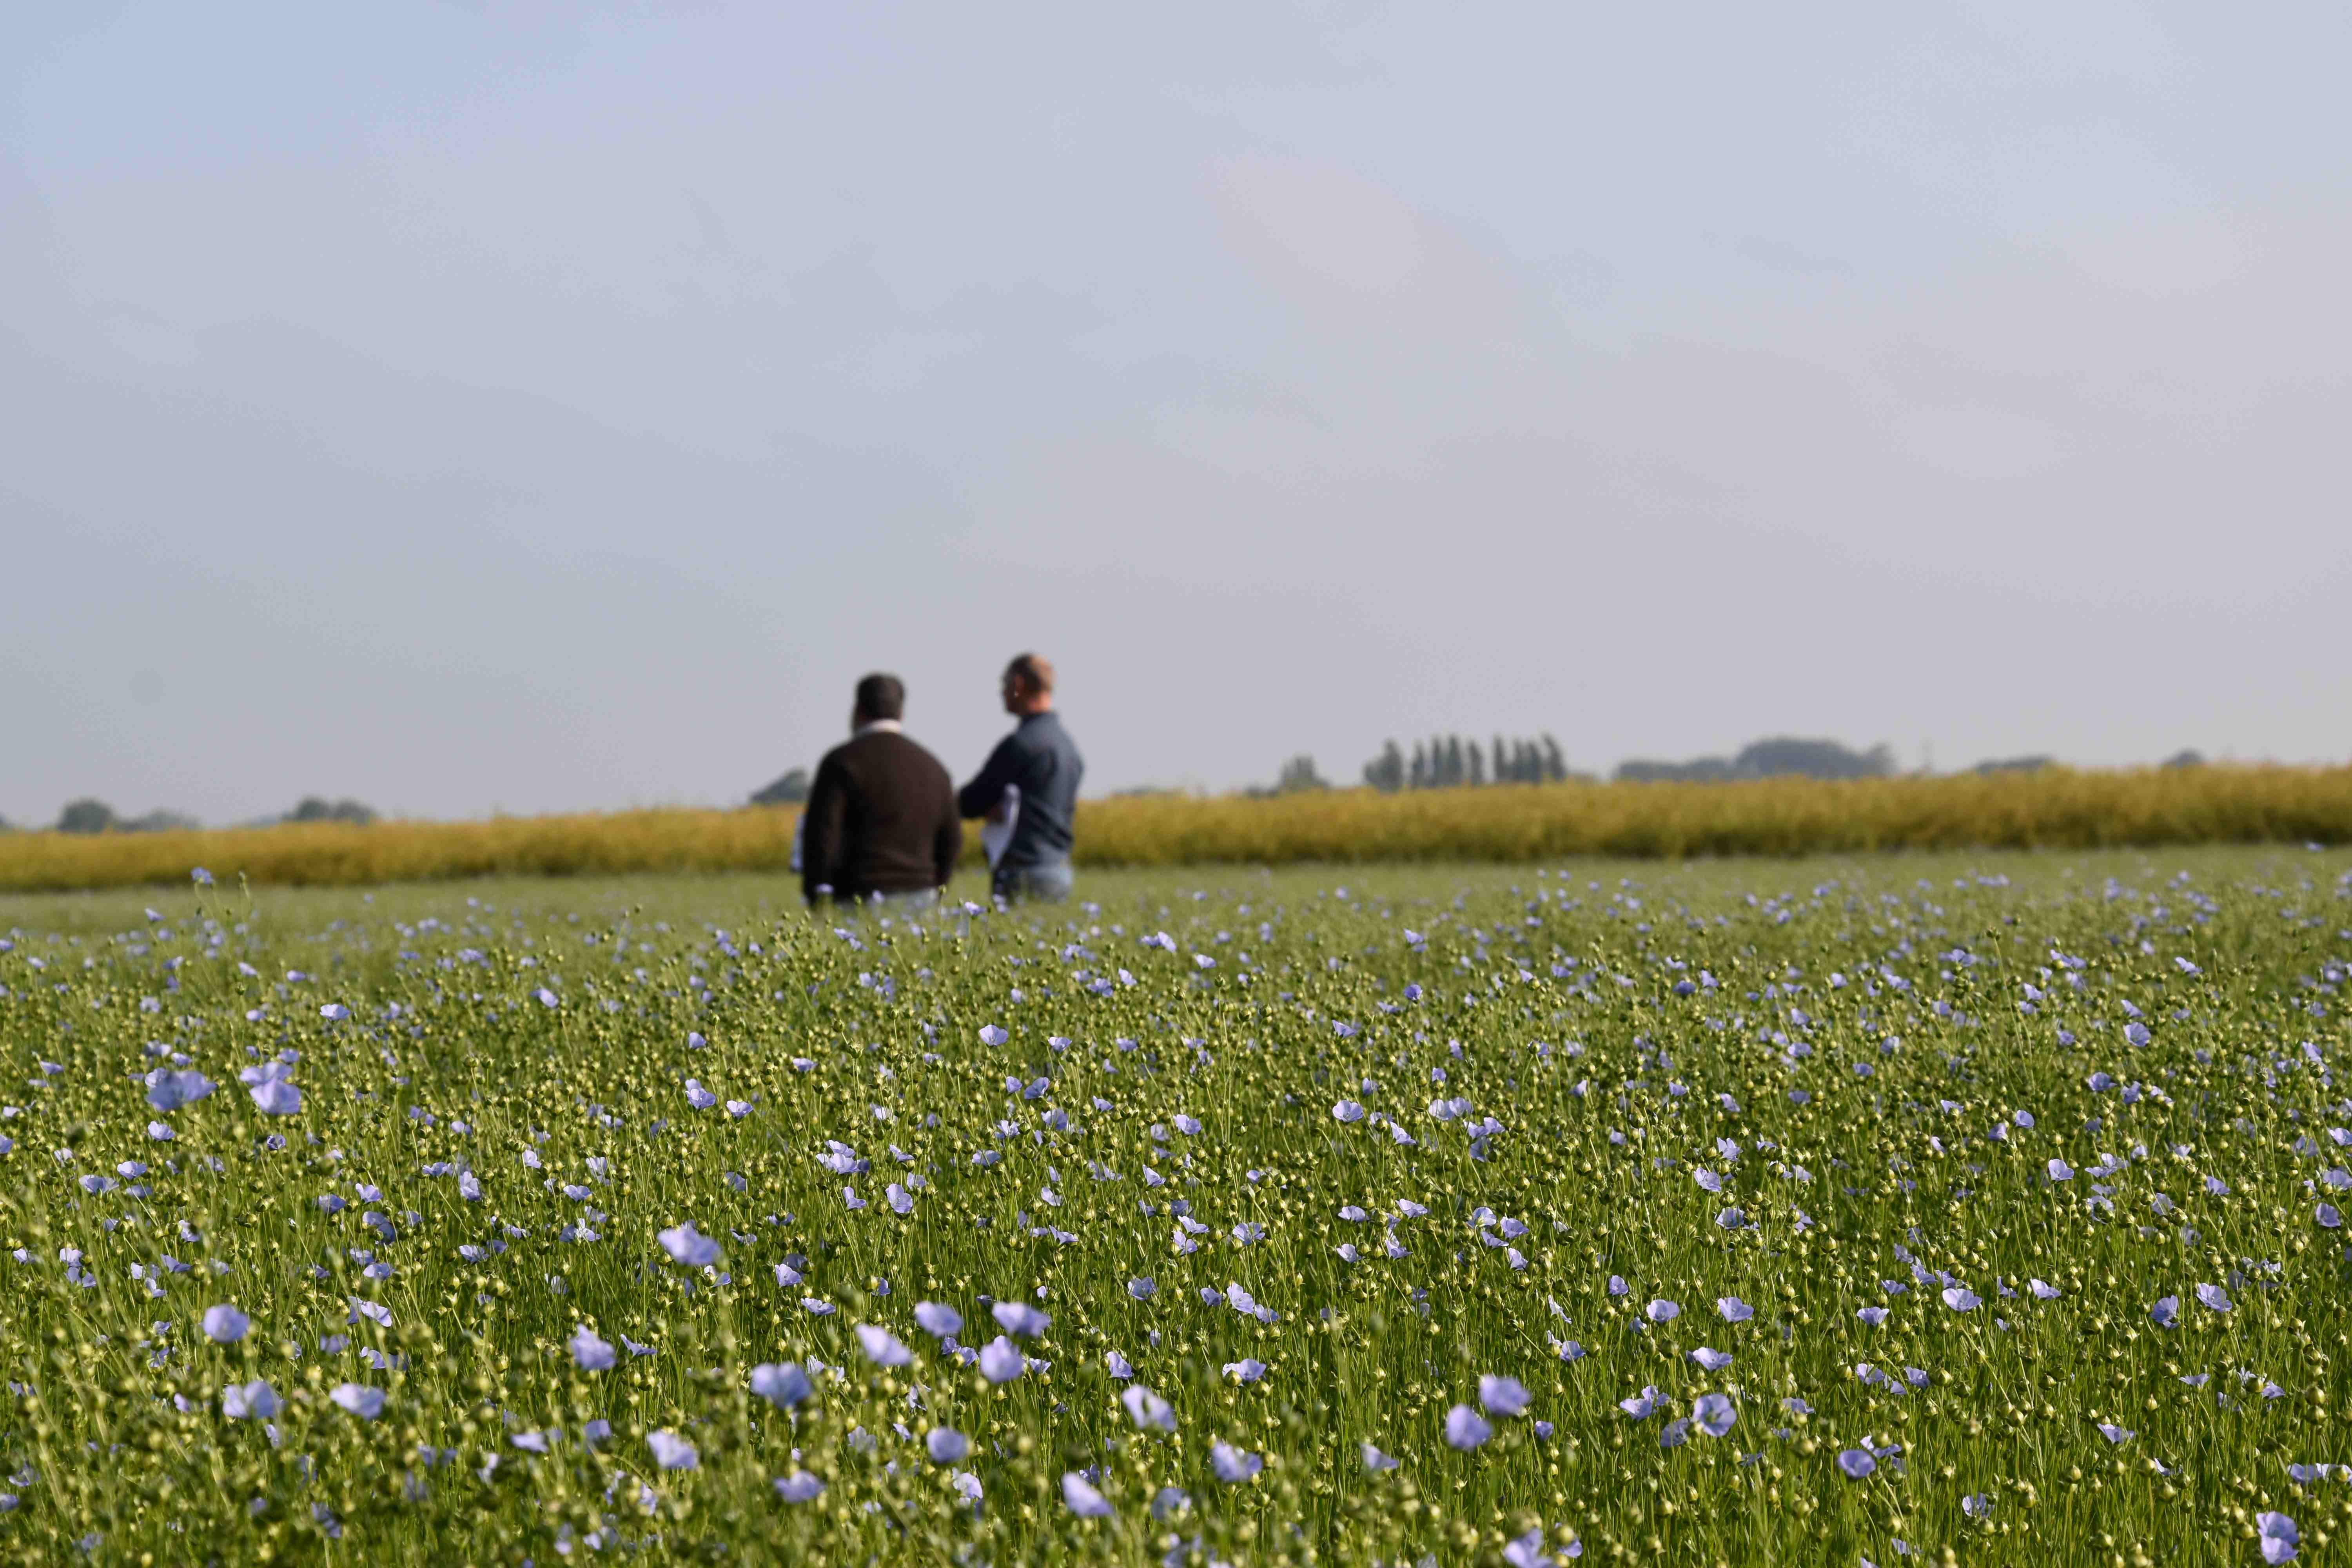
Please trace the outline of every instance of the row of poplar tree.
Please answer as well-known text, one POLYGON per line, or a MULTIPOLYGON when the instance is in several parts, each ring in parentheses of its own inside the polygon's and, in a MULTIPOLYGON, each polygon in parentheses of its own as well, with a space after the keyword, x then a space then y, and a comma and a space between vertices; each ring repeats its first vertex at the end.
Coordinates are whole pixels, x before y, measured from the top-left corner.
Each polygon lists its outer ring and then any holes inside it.
POLYGON ((1491 751, 1483 751, 1478 742, 1450 734, 1416 742, 1409 757, 1393 739, 1386 742, 1380 755, 1365 764, 1361 773, 1366 785, 1385 792, 1517 783, 1531 784, 1564 781, 1569 775, 1565 757, 1557 741, 1549 732, 1534 739, 1493 738, 1491 751))

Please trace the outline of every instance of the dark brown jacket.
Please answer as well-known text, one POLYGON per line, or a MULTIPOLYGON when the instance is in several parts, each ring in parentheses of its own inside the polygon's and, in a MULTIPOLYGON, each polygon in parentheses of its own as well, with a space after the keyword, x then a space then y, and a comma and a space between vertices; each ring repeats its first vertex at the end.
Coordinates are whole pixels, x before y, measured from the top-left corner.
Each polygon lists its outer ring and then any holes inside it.
POLYGON ((871 731, 826 753, 819 765, 804 811, 803 861, 803 892, 814 900, 828 887, 835 900, 863 899, 872 894, 913 892, 945 886, 962 850, 962 830, 951 779, 942 765, 924 748, 896 731, 871 731))

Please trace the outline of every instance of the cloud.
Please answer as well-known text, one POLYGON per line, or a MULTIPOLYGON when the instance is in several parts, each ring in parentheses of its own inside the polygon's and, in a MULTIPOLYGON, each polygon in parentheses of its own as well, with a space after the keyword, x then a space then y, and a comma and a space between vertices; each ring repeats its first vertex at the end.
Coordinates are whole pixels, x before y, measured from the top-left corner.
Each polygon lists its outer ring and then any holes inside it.
POLYGON ((1739 240, 1735 247, 1739 254, 1760 266, 1775 271, 1799 276, 1851 275, 1854 269, 1850 264, 1836 258, 1813 255, 1786 242, 1750 235, 1739 240))
POLYGON ((2079 226, 2057 232, 2053 242, 2084 274, 2103 286, 2154 300, 2168 300, 2217 289, 2243 277, 2261 260, 2259 237, 2233 214, 2207 206, 2173 212, 2146 222, 2079 226))
POLYGON ((1375 297, 1393 296, 1413 279, 1424 261, 1423 220, 1411 207, 1380 186, 1340 170, 1296 162, 1253 158, 1235 161, 1223 171, 1220 187, 1239 247, 1274 273, 1320 287, 1375 297))
POLYGON ((2016 479, 2038 472, 2057 462, 2066 449, 2063 433, 2048 424, 2000 408, 1971 405, 1944 408, 1913 408, 1897 415, 1890 424, 1897 447, 1934 468, 1965 479, 2016 479))

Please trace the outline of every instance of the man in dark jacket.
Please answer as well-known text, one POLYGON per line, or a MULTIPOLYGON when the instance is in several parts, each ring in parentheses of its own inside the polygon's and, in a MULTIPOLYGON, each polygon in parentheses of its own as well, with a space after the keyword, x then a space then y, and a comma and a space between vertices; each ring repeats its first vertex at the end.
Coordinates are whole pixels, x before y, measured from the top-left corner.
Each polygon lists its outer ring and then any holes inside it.
POLYGON ((1085 764, 1054 708, 1052 665, 1032 653, 1013 658, 1005 670, 1002 688, 1004 709, 1020 720, 1016 729, 997 746, 978 775, 961 788, 957 800, 964 817, 984 817, 1010 807, 1015 815, 1011 838, 993 869, 993 893, 1007 899, 1062 900, 1071 893, 1075 809, 1085 764), (1008 803, 1007 785, 1019 791, 1008 803))
POLYGON ((894 676, 875 673, 858 682, 852 717, 853 738, 822 758, 803 817, 802 868, 804 892, 812 902, 825 897, 843 903, 877 901, 919 908, 935 902, 961 853, 962 831, 951 780, 940 762, 902 732, 904 685, 894 676))

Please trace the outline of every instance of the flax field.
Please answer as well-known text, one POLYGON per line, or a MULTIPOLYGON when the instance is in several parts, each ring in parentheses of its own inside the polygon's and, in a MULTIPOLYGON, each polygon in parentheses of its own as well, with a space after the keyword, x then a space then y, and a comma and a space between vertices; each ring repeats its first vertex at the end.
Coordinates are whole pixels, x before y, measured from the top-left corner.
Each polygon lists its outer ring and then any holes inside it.
MULTIPOLYGON (((2075 848, 2225 843, 2352 844, 2352 768, 2212 767, 1839 780, 1778 778, 1730 784, 1582 783, 1384 793, 1363 789, 1312 791, 1276 797, 1120 796, 1080 803, 1076 858, 1089 868, 1412 861, 1526 863, 1576 854, 1667 858, 1965 848, 2075 848)), ((72 835, 51 832, 0 834, 0 889, 34 889, 178 884, 198 865, 229 883, 331 887, 501 875, 593 875, 786 869, 795 825, 789 808, 725 811, 677 809, 463 822, 310 823, 208 831, 72 835)), ((980 866, 978 832, 968 832, 968 865, 980 866)))
POLYGON ((1444 1563, 2235 1564, 2331 1560, 2352 1517, 2351 1093, 2343 1002, 2352 955, 2352 854, 2329 848, 1892 854, 1691 864, 1547 858, 1515 865, 1086 871, 1071 905, 813 916, 779 875, 475 880, 361 890, 236 889, 222 875, 130 892, 0 896, 1 1561, 68 1563, 1444 1563))

